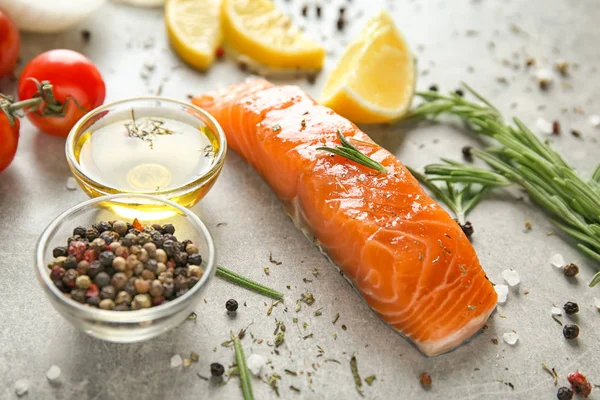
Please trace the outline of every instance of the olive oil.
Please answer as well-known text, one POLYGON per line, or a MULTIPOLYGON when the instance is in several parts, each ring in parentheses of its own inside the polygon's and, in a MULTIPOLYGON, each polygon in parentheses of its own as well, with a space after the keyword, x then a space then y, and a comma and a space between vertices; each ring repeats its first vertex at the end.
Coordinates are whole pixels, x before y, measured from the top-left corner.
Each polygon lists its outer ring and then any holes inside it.
POLYGON ((89 180, 95 181, 99 185, 90 192, 89 187, 81 186, 93 197, 108 193, 140 193, 162 195, 182 205, 189 207, 196 203, 214 183, 214 178, 198 184, 199 179, 210 173, 217 161, 215 157, 219 150, 219 142, 211 130, 204 126, 195 127, 189 124, 174 119, 146 117, 135 118, 132 110, 132 118, 110 123, 90 132, 81 135, 74 149, 74 154, 81 170, 89 180), (199 184, 197 189, 190 190, 189 185, 199 184))

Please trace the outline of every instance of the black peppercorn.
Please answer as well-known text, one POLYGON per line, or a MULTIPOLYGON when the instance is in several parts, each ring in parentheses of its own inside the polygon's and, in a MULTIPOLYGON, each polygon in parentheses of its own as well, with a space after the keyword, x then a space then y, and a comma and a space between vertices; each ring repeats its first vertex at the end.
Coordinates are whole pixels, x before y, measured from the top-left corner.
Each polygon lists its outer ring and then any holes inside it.
POLYGON ((211 373, 212 376, 217 377, 221 377, 224 373, 225 370, 224 369, 223 365, 219 363, 212 363, 210 367, 211 373))
POLYGON ((98 260, 104 267, 108 267, 112 266, 112 264, 115 258, 115 254, 112 252, 107 250, 100 253, 99 256, 98 260))
POLYGON ((85 235, 88 240, 88 241, 92 241, 98 237, 99 236, 99 232, 94 228, 90 228, 86 230, 86 234, 85 235))
POLYGON ((65 285, 62 280, 57 280, 53 281, 54 285, 62 292, 68 292, 68 288, 65 285))
POLYGON ((162 229, 164 233, 168 234, 172 234, 171 235, 175 233, 175 227, 171 224, 165 224, 162 229))
POLYGON ((162 234, 160 232, 156 231, 155 231, 151 233, 151 237, 152 243, 153 243, 158 247, 162 247, 164 239, 162 234))
POLYGON ((97 307, 98 307, 100 302, 100 298, 96 296, 92 296, 94 297, 88 297, 86 301, 86 303, 92 306, 97 307))
POLYGON ((110 231, 112 230, 112 226, 107 222, 106 221, 102 221, 95 224, 93 225, 93 229, 94 227, 100 234, 106 231, 110 231))
POLYGON ((470 146, 464 146, 461 151, 464 158, 466 160, 470 162, 474 161, 473 160, 473 157, 472 152, 473 148, 470 146))
POLYGON ((229 299, 226 303, 226 307, 227 311, 233 312, 237 310, 238 308, 238 302, 234 299, 229 299))
POLYGON ((67 257, 68 254, 67 249, 67 248, 63 246, 60 246, 53 249, 53 257, 57 258, 60 257, 67 257))
POLYGON ((171 240, 165 240, 163 244, 163 249, 169 257, 173 257, 176 251, 176 248, 173 241, 171 240))
POLYGON ((133 297, 134 296, 138 293, 137 292, 135 288, 135 282, 136 278, 134 277, 128 280, 124 288, 124 292, 125 291, 133 297))
POLYGON ((110 285, 103 286, 100 292, 100 298, 103 299, 109 299, 114 300, 117 292, 114 286, 110 285))
POLYGON ((118 239, 119 235, 114 232, 110 231, 104 231, 98 236, 106 242, 106 245, 108 245, 113 242, 113 241, 118 239))
POLYGON ((65 273, 62 280, 65 285, 69 288, 71 288, 75 287, 75 283, 77 278, 80 274, 74 269, 70 269, 65 272, 65 273))
POLYGON ((434 91, 437 92, 439 90, 437 85, 434 84, 430 86, 429 89, 430 91, 434 91))
POLYGON ((180 267, 178 267, 173 270, 173 276, 174 278, 180 276, 180 275, 187 276, 188 272, 188 268, 180 267))
POLYGON ((71 299, 80 303, 85 303, 86 301, 86 291, 87 290, 83 289, 76 288, 71 291, 71 299))
POLYGON ((90 263, 90 264, 87 271, 87 274, 92 278, 97 277, 95 276, 99 273, 104 271, 104 267, 99 260, 95 260, 90 263))
POLYGON ((304 5, 301 10, 301 13, 303 17, 306 17, 308 12, 308 5, 304 5))
POLYGON ((467 238, 469 238, 473 235, 474 231, 474 229, 471 222, 470 221, 466 221, 465 223, 460 225, 460 226, 467 238))
POLYGON ((336 26, 338 31, 342 31, 343 30, 345 25, 345 21, 343 17, 343 16, 340 15, 340 19, 339 17, 336 23, 336 26))
POLYGON ((156 231, 160 233, 162 233, 162 229, 163 229, 161 225, 159 224, 152 224, 151 227, 156 231))
POLYGON ((76 257, 73 253, 72 255, 69 255, 63 263, 63 268, 67 269, 71 269, 76 268, 78 262, 76 257))
POLYGON ((198 253, 190 255, 189 255, 187 260, 188 264, 195 265, 201 265, 202 261, 202 256, 198 253))
POLYGON ((183 266, 187 264, 188 258, 188 254, 185 252, 181 251, 177 251, 173 256, 173 258, 175 262, 178 266, 183 266))
POLYGON ((81 226, 77 227, 73 230, 73 236, 75 236, 84 237, 86 233, 86 228, 81 226))
POLYGON ((565 338, 570 340, 572 339, 576 339, 579 335, 579 331, 580 331, 578 326, 573 324, 574 325, 565 325, 563 329, 563 334, 565 338))
POLYGON ((557 396, 558 400, 571 400, 574 396, 573 392, 570 388, 566 387, 561 387, 558 389, 557 396))
POLYGON ((174 286, 176 290, 185 289, 183 288, 187 289, 188 285, 188 278, 184 275, 179 275, 174 278, 174 286))
POLYGON ((127 233, 130 234, 137 235, 135 236, 139 235, 140 231, 139 230, 135 228, 130 228, 132 229, 129 229, 127 233))
POLYGON ((316 15, 319 19, 321 17, 322 13, 322 9, 320 5, 316 5, 316 15))
POLYGON ((574 277, 579 273, 579 269, 577 265, 572 263, 567 265, 564 268, 564 275, 568 277, 574 277))
POLYGON ((566 314, 570 315, 575 314, 579 312, 579 307, 577 303, 572 302, 568 302, 564 304, 563 308, 566 314))
POLYGON ((460 96, 461 97, 465 96, 464 95, 464 93, 462 89, 456 89, 455 91, 456 95, 460 96))
POLYGON ((177 238, 172 234, 165 233, 164 235, 163 233, 163 239, 164 241, 169 240, 174 241, 172 242, 177 242, 177 238))
POLYGON ((99 288, 103 288, 105 286, 109 284, 111 278, 108 273, 104 272, 100 272, 94 277, 94 282, 99 288))

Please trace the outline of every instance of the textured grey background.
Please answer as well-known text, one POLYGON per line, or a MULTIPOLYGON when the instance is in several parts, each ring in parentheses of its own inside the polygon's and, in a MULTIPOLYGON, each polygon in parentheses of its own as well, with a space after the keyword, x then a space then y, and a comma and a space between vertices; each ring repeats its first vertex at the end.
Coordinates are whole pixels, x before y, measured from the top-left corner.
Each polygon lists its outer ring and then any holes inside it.
MULTIPOLYGON (((222 176, 210 194, 194 209, 213 230, 222 264, 286 292, 287 311, 277 306, 270 317, 264 316, 270 301, 221 281, 212 282, 205 303, 197 306, 198 318, 153 341, 131 345, 103 343, 76 331, 50 307, 35 279, 31 260, 37 236, 58 213, 87 198, 80 190, 68 191, 65 186, 69 173, 63 152, 64 140, 43 135, 24 122, 17 156, 11 167, 0 175, 0 288, 0 398, 14 398, 14 381, 26 377, 30 382, 29 399, 242 398, 237 378, 218 388, 196 377, 196 371, 207 375, 210 362, 232 363, 234 351, 220 346, 230 332, 254 322, 249 331, 265 341, 260 345, 244 339, 245 352, 262 354, 273 362, 263 373, 276 371, 283 377, 279 385, 282 398, 357 398, 348 361, 356 351, 361 376, 377 375, 373 387, 364 387, 365 399, 408 398, 527 399, 554 398, 556 390, 549 375, 541 369, 542 361, 557 369, 564 385, 567 373, 579 368, 600 384, 600 316, 592 304, 600 289, 586 288, 592 273, 591 264, 559 236, 546 236, 552 227, 540 211, 510 194, 499 194, 480 205, 471 216, 476 232, 473 242, 491 279, 499 283, 501 271, 512 266, 521 274, 522 284, 489 320, 489 329, 453 353, 427 359, 378 319, 347 283, 285 216, 271 190, 237 155, 230 151, 222 176), (560 327, 550 318, 550 306, 569 300, 579 301, 581 336, 577 342, 564 341, 560 327), (575 283, 570 283, 547 263, 548 258, 558 251, 583 269, 575 283), (274 355, 266 341, 272 341, 276 318, 284 321, 289 329, 280 355, 274 355), (200 354, 200 362, 185 370, 168 367, 172 354, 187 355, 192 350, 200 354), (306 290, 315 294, 316 304, 294 313, 294 301, 306 290), (52 387, 44 375, 53 363, 62 368, 61 385, 52 387), (230 296, 245 304, 234 318, 226 317, 224 303, 230 296), (420 387, 417 377, 421 371, 430 371, 434 384, 428 393, 420 387), (519 332, 520 342, 513 348, 502 342, 501 335, 512 330, 519 332), (284 374, 283 369, 312 372, 295 377, 284 374), (293 326, 292 317, 308 323, 307 330, 293 326), (524 220, 532 220, 533 230, 525 233, 524 220), (269 252, 283 264, 269 264, 269 252), (325 357, 317 358, 317 344, 325 350, 325 357), (300 395, 289 390, 290 384, 302 389, 300 395), (341 317, 335 326, 330 323, 337 312, 341 317), (312 312, 322 307, 323 316, 315 317, 312 312), (335 357, 342 365, 322 360, 335 357), (316 278, 310 273, 313 267, 321 272, 316 278), (270 266, 271 276, 264 275, 264 266, 270 266), (315 337, 302 341, 301 336, 310 333, 315 337)), ((419 89, 436 82, 444 90, 453 90, 462 79, 475 86, 506 113, 517 115, 533 126, 536 118, 559 119, 566 134, 549 139, 585 175, 597 165, 600 133, 587 123, 588 114, 600 112, 599 82, 596 67, 600 61, 597 1, 592 0, 468 1, 352 1, 347 5, 349 23, 343 35, 334 28, 338 2, 327 2, 320 22, 311 7, 308 19, 299 16, 303 1, 276 1, 310 31, 324 37, 329 54, 325 71, 314 86, 298 82, 315 96, 348 40, 360 30, 366 18, 382 6, 390 10, 419 58, 419 89), (523 67, 527 55, 550 67, 559 57, 578 65, 567 79, 557 78, 548 93, 539 92, 532 71, 523 67), (579 129, 584 135, 580 140, 567 133, 570 128, 579 129), (586 115, 573 112, 578 105, 586 115)), ((232 63, 219 63, 205 75, 183 66, 166 44, 161 10, 143 10, 110 4, 72 31, 57 35, 23 34, 22 64, 44 50, 65 46, 85 53, 98 65, 107 82, 107 101, 153 93, 165 78, 163 95, 180 98, 241 80, 243 76, 232 63), (145 62, 157 65, 147 80, 140 77, 145 62), (82 28, 92 31, 91 43, 84 45, 79 33, 82 28)), ((460 148, 471 140, 467 135, 443 126, 399 127, 365 127, 366 132, 408 164, 418 167, 444 156, 460 160, 460 148)), ((254 380, 256 399, 275 398, 267 384, 254 380)), ((4 80, 1 87, 6 91, 12 84, 4 80)))

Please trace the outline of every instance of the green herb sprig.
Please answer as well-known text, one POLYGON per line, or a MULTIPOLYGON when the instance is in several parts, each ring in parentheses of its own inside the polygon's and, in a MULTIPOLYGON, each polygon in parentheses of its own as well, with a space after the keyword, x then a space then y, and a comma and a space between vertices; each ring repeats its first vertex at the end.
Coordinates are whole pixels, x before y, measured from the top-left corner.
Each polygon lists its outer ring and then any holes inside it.
POLYGON ((239 336, 234 335, 231 332, 231 338, 233 341, 235 352, 237 365, 239 370, 240 377, 242 390, 243 394, 245 400, 252 400, 254 399, 252 387, 252 377, 246 363, 246 359, 242 345, 239 336))
MULTIPOLYGON (((431 91, 417 94, 426 101, 412 111, 410 119, 431 119, 443 114, 450 114, 458 117, 466 122, 472 133, 492 139, 496 142, 496 146, 483 150, 472 150, 472 155, 488 164, 492 171, 468 165, 445 160, 446 164, 433 164, 424 168, 428 178, 420 177, 430 182, 437 180, 445 181, 451 184, 470 184, 477 183, 489 188, 517 184, 527 191, 531 199, 551 215, 551 221, 558 227, 579 242, 577 246, 580 250, 594 260, 600 263, 600 166, 596 169, 590 181, 583 180, 547 142, 543 142, 538 138, 518 119, 514 117, 514 126, 504 122, 498 110, 487 100, 465 84, 468 91, 484 104, 473 103, 454 93, 444 95, 431 91)), ((600 283, 600 271, 593 278, 590 287, 600 283)))
POLYGON ((251 280, 232 271, 218 265, 216 271, 216 276, 222 279, 230 282, 247 289, 263 295, 269 297, 279 300, 283 299, 283 293, 277 291, 252 280, 251 280))
POLYGON ((330 152, 353 161, 357 163, 385 174, 388 172, 383 165, 367 156, 350 143, 341 132, 340 130, 337 130, 337 135, 342 145, 334 148, 325 146, 317 147, 316 149, 330 152))

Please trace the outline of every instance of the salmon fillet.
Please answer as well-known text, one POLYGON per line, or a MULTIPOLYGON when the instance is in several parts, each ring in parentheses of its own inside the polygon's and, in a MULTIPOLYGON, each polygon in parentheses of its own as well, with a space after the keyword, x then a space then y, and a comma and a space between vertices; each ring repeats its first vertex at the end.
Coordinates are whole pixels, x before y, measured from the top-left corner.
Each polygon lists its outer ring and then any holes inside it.
POLYGON ((497 295, 481 266, 473 247, 456 222, 424 192, 417 181, 394 155, 376 144, 352 123, 328 108, 319 105, 297 86, 276 86, 264 80, 255 80, 225 88, 194 98, 193 103, 211 113, 224 129, 229 145, 259 172, 282 201, 286 210, 300 229, 340 268, 366 301, 381 318, 410 340, 426 355, 437 355, 450 350, 467 340, 484 325, 497 304, 497 295), (380 173, 342 157, 315 148, 322 146, 334 147, 339 144, 338 129, 359 150, 385 166, 387 174, 380 173))

